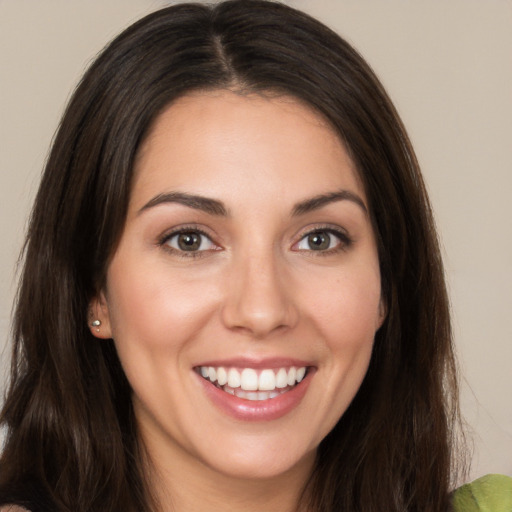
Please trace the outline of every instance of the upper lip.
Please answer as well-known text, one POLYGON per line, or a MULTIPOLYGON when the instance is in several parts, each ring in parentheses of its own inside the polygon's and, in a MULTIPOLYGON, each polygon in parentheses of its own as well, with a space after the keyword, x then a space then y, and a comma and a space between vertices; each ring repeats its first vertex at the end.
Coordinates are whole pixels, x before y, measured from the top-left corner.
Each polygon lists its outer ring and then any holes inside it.
POLYGON ((286 367, 308 367, 313 366, 311 362, 299 359, 286 357, 259 358, 235 357, 233 358, 209 360, 203 361, 193 367, 236 367, 240 368, 267 369, 286 367))

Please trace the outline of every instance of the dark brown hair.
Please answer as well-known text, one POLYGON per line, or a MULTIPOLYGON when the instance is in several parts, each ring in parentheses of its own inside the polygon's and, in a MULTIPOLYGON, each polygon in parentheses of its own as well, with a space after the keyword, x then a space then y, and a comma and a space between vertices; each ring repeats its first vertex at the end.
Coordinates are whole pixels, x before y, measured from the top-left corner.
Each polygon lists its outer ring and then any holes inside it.
POLYGON ((292 95, 309 105, 327 119, 348 148, 364 185, 377 239, 387 317, 377 335, 368 373, 353 403, 319 447, 316 469, 304 495, 314 512, 446 511, 451 471, 452 426, 457 417, 457 395, 448 306, 440 255, 431 211, 415 155, 395 109, 369 66, 343 39, 309 16, 281 4, 257 0, 234 0, 215 5, 183 4, 161 9, 129 27, 104 50, 88 70, 73 95, 54 140, 31 217, 13 327, 14 347, 10 386, 0 418, 8 433, 0 463, 0 502, 34 503, 47 501, 49 510, 81 512, 146 511, 151 509, 131 403, 130 389, 111 342, 100 342, 88 332, 88 303, 101 286, 124 224, 136 154, 152 122, 169 103, 190 91, 225 88, 247 93, 292 95))

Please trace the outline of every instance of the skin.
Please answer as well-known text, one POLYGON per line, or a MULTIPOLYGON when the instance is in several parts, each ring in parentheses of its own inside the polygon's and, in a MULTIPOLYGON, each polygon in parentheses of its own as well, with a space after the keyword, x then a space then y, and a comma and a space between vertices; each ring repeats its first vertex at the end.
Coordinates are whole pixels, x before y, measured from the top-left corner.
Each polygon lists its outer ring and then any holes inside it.
POLYGON ((151 467, 150 479, 164 511, 172 499, 173 510, 295 510, 297 499, 313 467, 316 448, 347 408, 367 372, 375 334, 384 318, 376 244, 366 206, 366 198, 352 161, 340 140, 318 114, 292 98, 236 94, 225 90, 184 96, 159 115, 139 153, 133 189, 124 231, 107 273, 106 286, 90 306, 103 325, 91 332, 99 338, 113 338, 122 364, 133 389, 134 408, 142 440, 147 449, 151 467), (306 394, 290 412, 272 421, 242 421, 227 414, 210 401, 194 368, 206 361, 222 360, 234 357, 261 361, 272 357, 299 358, 312 367, 306 394), (158 202, 155 198, 168 194, 187 193, 223 202, 223 216, 174 201, 158 202), (173 229, 202 230, 200 251, 180 251, 173 229), (296 204, 344 190, 349 196, 326 201, 307 211, 297 212, 296 204), (314 251, 306 234, 316 229, 329 239, 328 249, 314 251), (327 234, 327 230, 341 231, 341 235, 327 234))

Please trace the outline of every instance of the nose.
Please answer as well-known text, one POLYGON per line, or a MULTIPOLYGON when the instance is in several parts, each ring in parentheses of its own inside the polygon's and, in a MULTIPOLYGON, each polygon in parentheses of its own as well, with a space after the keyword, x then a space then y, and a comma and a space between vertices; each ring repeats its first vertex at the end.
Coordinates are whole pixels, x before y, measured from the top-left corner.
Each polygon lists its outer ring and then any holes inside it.
POLYGON ((298 322, 298 309, 292 298, 293 294, 286 276, 286 272, 277 264, 276 258, 269 255, 260 257, 252 255, 243 257, 230 268, 230 275, 226 282, 226 293, 222 313, 222 319, 227 328, 244 332, 258 339, 262 339, 274 332, 291 328, 298 322))

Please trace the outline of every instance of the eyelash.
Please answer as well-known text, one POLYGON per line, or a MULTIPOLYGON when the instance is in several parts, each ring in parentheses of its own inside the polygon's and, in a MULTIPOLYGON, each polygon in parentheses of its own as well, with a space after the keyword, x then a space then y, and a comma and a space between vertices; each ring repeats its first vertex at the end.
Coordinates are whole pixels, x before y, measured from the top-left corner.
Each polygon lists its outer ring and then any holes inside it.
MULTIPOLYGON (((170 246, 169 243, 171 239, 183 234, 197 234, 208 239, 214 246, 218 247, 213 241, 210 235, 196 226, 190 225, 192 226, 184 226, 163 235, 158 241, 158 245, 164 249, 179 257, 186 258, 200 258, 205 256, 212 250, 204 250, 190 251, 180 250, 170 246)), ((214 251, 219 249, 211 249, 214 251)))
MULTIPOLYGON (((181 250, 170 246, 169 241, 173 238, 183 234, 197 234, 208 239, 214 247, 218 247, 212 239, 210 235, 196 226, 184 226, 165 234, 159 238, 158 243, 163 249, 183 258, 200 258, 206 256, 208 252, 219 250, 219 249, 213 249, 190 251, 181 250)), ((346 251, 352 245, 353 241, 343 230, 333 228, 329 226, 324 227, 320 226, 310 230, 302 234, 297 242, 292 245, 294 247, 301 243, 303 240, 312 235, 325 233, 334 236, 339 240, 339 244, 334 247, 323 250, 305 249, 294 249, 298 252, 307 252, 315 256, 328 256, 342 251, 346 251)))
POLYGON ((320 226, 305 232, 301 235, 299 241, 293 245, 296 246, 308 237, 315 234, 321 234, 325 233, 334 236, 340 241, 336 246, 325 250, 301 249, 297 249, 297 251, 301 252, 303 251, 315 256, 329 256, 349 249, 353 243, 353 239, 343 230, 334 228, 330 226, 320 226))

